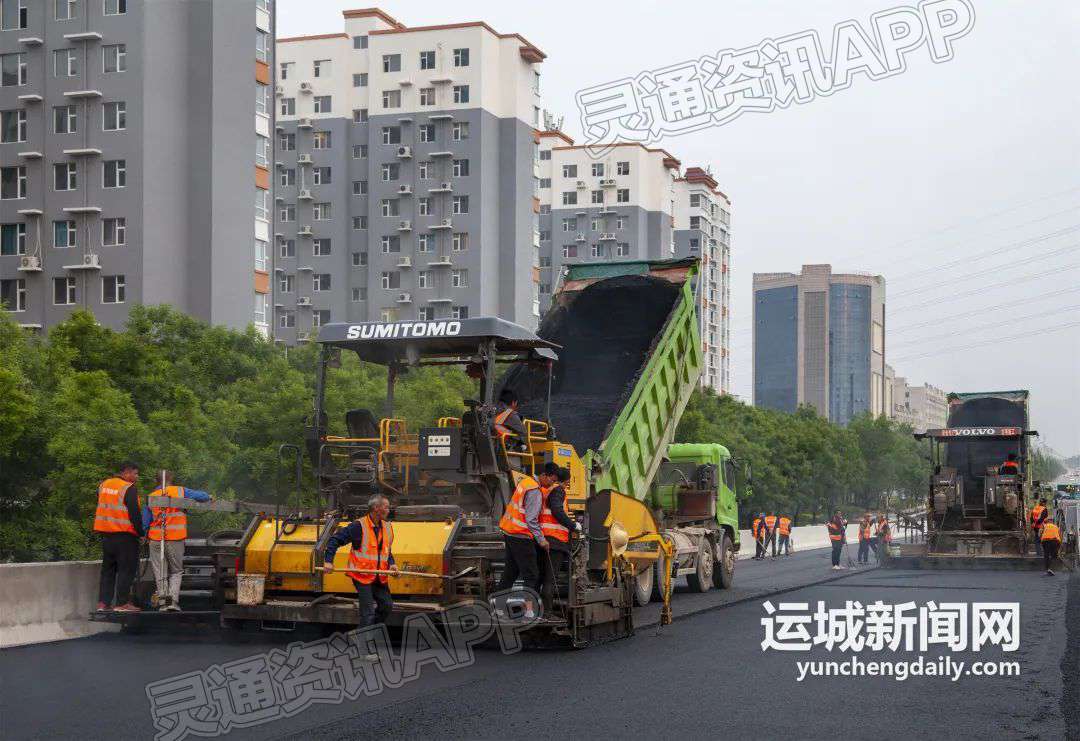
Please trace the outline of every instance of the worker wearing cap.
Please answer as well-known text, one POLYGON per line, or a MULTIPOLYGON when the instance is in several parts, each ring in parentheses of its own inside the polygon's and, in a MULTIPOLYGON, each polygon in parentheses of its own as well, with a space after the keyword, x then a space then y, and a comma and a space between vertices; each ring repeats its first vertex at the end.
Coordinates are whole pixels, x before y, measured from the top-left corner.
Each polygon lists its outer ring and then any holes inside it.
POLYGON ((778 552, 785 556, 790 556, 790 538, 792 523, 792 519, 782 514, 778 518, 777 530, 779 539, 778 552))
POLYGON ((1048 518, 1048 510, 1046 506, 1046 500, 1044 496, 1032 509, 1029 514, 1029 521, 1033 533, 1036 546, 1037 555, 1043 555, 1042 548, 1042 541, 1039 532, 1048 518))
POLYGON ((847 523, 844 519, 841 509, 837 509, 832 518, 828 521, 827 526, 832 549, 831 557, 833 570, 841 570, 845 567, 840 566, 840 559, 843 548, 846 541, 846 531, 847 523))
POLYGON ((764 517, 763 511, 753 518, 751 529, 751 534, 755 542, 755 553, 754 560, 760 560, 763 556, 764 549, 761 537, 764 517))
MULTIPOLYGON (((169 597, 160 609, 164 611, 180 611, 179 598, 183 569, 183 560, 187 535, 187 516, 183 509, 145 506, 141 517, 149 542, 149 558, 158 588, 158 598, 169 597)), ((151 497, 165 496, 207 503, 211 498, 207 492, 174 485, 172 472, 162 471, 161 476, 164 482, 164 492, 160 486, 151 493, 151 497)))
POLYGON ((566 492, 565 487, 570 479, 570 471, 549 461, 545 466, 539 480, 543 497, 543 504, 539 520, 543 534, 550 544, 549 551, 538 550, 539 567, 542 574, 542 595, 545 608, 551 611, 557 583, 557 576, 565 571, 570 556, 570 538, 572 533, 581 532, 581 525, 567 514, 565 507, 566 492))
POLYGON ((1051 521, 1047 521, 1043 525, 1040 531, 1040 538, 1042 545, 1043 557, 1047 575, 1052 576, 1055 574, 1051 568, 1054 559, 1057 557, 1062 538, 1060 530, 1057 524, 1051 521))
POLYGON ((999 468, 998 475, 1019 475, 1019 465, 1017 453, 1009 453, 1006 461, 1003 462, 999 468))
POLYGON ((131 601, 131 592, 139 560, 139 540, 145 533, 141 514, 137 485, 139 470, 137 463, 128 462, 121 465, 119 474, 103 480, 99 485, 93 530, 101 536, 102 550, 102 561, 100 573, 98 611, 113 609, 120 612, 138 612, 140 608, 131 601))
POLYGON ((858 527, 858 532, 859 544, 857 560, 859 564, 869 564, 869 554, 872 547, 876 553, 876 546, 873 541, 874 523, 870 513, 864 513, 858 527))
POLYGON ((346 544, 352 546, 346 573, 353 580, 358 599, 359 628, 385 623, 394 608, 387 573, 372 572, 397 572, 392 551, 394 536, 392 524, 388 521, 390 506, 388 497, 376 493, 368 501, 368 514, 334 533, 329 540, 325 549, 323 570, 331 574, 334 570, 333 562, 337 549, 346 544))
MULTIPOLYGON (((550 545, 540 524, 540 517, 543 507, 543 496, 541 484, 529 475, 515 473, 516 485, 499 523, 505 546, 505 561, 502 576, 497 587, 498 591, 510 590, 519 577, 525 586, 539 595, 541 588, 538 553, 549 550, 550 545)), ((545 473, 540 476, 554 484, 554 479, 548 479, 545 473)))
POLYGON ((498 439, 502 441, 507 450, 516 450, 526 438, 526 431, 517 410, 519 403, 516 395, 511 389, 503 389, 500 394, 493 423, 493 430, 498 439))
POLYGON ((778 517, 775 513, 770 511, 768 515, 763 519, 768 531, 766 545, 771 545, 771 555, 774 559, 777 554, 777 543, 776 532, 778 521, 778 517))

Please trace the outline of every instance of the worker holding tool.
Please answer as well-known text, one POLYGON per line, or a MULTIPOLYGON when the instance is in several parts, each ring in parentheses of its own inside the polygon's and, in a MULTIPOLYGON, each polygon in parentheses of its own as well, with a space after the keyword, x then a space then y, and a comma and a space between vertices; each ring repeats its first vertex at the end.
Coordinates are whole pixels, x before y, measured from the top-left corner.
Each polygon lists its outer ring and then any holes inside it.
POLYGON ((868 512, 863 515, 858 528, 859 545, 857 558, 858 564, 869 564, 869 557, 871 548, 877 554, 877 548, 873 539, 874 523, 870 513, 868 512))
POLYGON ((768 530, 765 523, 765 513, 761 512, 754 518, 752 526, 752 532, 755 542, 755 560, 763 560, 765 555, 768 530))
POLYGON ((538 548, 538 555, 542 577, 542 595, 545 609, 551 611, 557 584, 557 576, 565 571, 570 553, 570 533, 581 532, 581 526, 566 513, 565 506, 566 492, 564 488, 570 478, 569 470, 550 461, 545 466, 539 477, 543 502, 539 520, 542 532, 551 546, 546 552, 538 548))
POLYGON ((1057 524, 1051 521, 1045 522, 1040 530, 1040 538, 1046 571, 1046 575, 1053 576, 1054 572, 1051 568, 1053 561, 1057 557, 1061 541, 1061 534, 1060 529, 1057 524))
MULTIPOLYGON (((149 560, 154 573, 159 599, 166 599, 159 609, 163 611, 180 611, 179 596, 183 571, 183 560, 187 535, 187 517, 184 510, 170 507, 147 507, 143 509, 142 520, 149 542, 149 560)), ((174 485, 172 472, 162 470, 158 486, 149 496, 164 496, 203 502, 212 500, 207 492, 174 485)))
MULTIPOLYGON (((520 576, 525 587, 539 594, 541 586, 537 554, 541 551, 549 551, 550 545, 540 525, 540 517, 543 507, 543 495, 540 483, 530 476, 522 474, 518 478, 518 482, 499 522, 505 545, 505 565, 497 590, 502 591, 509 590, 520 576)), ((535 613, 527 608, 525 617, 534 617, 535 613)))
POLYGON ((96 511, 93 530, 101 535, 102 555, 97 612, 113 609, 119 612, 137 612, 141 609, 131 601, 131 591, 139 560, 139 539, 144 536, 144 531, 136 482, 140 471, 136 463, 128 462, 122 464, 118 475, 106 479, 99 485, 96 511), (114 598, 119 605, 112 609, 114 598))
POLYGON ((1029 520, 1036 545, 1037 555, 1043 555, 1043 546, 1040 532, 1044 524, 1048 518, 1048 510, 1046 506, 1046 500, 1044 496, 1031 510, 1029 514, 1029 520))
POLYGON ((390 505, 387 497, 378 493, 368 500, 368 514, 336 532, 330 538, 325 549, 323 571, 331 574, 334 570, 333 560, 338 548, 347 544, 351 546, 349 562, 345 572, 353 581, 357 592, 359 617, 358 628, 385 623, 393 609, 393 601, 389 586, 389 572, 398 572, 392 553, 394 535, 392 525, 388 520, 390 505))
POLYGON ((768 530, 767 541, 767 545, 771 545, 771 555, 774 559, 777 554, 777 533, 778 516, 771 510, 765 518, 765 523, 768 530))
POLYGON ((778 520, 778 533, 779 537, 778 552, 785 556, 790 556, 790 537, 792 524, 792 520, 788 517, 781 514, 778 520))
POLYGON ((840 509, 836 509, 833 517, 828 521, 827 526, 832 547, 832 552, 831 557, 833 570, 842 570, 845 568, 840 565, 840 561, 843 548, 846 542, 846 530, 847 524, 840 509))

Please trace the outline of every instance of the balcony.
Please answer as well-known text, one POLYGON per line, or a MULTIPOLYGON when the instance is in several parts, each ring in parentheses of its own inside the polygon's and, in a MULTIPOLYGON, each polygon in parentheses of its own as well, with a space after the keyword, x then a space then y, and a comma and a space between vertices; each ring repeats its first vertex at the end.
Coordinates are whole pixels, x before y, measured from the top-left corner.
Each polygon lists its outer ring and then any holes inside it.
POLYGON ((443 297, 434 297, 429 299, 429 303, 452 303, 453 299, 450 297, 441 296, 443 297))
POLYGON ((68 213, 77 214, 98 214, 102 211, 101 207, 95 206, 73 206, 71 207, 64 207, 62 210, 68 213))
POLYGON ((20 215, 27 216, 40 216, 43 214, 43 210, 38 208, 26 208, 24 209, 20 209, 16 212, 20 215))
POLYGON ((429 226, 430 230, 453 229, 452 219, 448 218, 445 218, 440 221, 429 226))
POLYGON ((454 119, 454 116, 450 113, 443 112, 441 113, 434 113, 429 116, 429 120, 434 121, 450 121, 454 119))
POLYGON ((42 46, 44 42, 42 38, 34 36, 29 36, 27 37, 23 37, 18 39, 18 43, 30 47, 42 46))
POLYGON ((437 267, 447 267, 453 264, 451 257, 447 254, 443 254, 438 256, 427 264, 430 266, 437 267))
POLYGON ((39 151, 34 150, 28 151, 19 152, 18 155, 20 158, 29 160, 38 159, 42 158, 43 154, 39 151))
POLYGON ((99 98, 103 96, 100 90, 92 89, 84 89, 82 90, 66 91, 62 94, 66 97, 74 99, 84 99, 99 98))
POLYGON ((101 41, 102 37, 102 33, 95 31, 85 31, 81 32, 77 32, 64 34, 64 38, 69 41, 74 42, 101 41))
POLYGON ((76 148, 63 150, 64 154, 73 157, 98 156, 102 155, 102 150, 97 148, 88 147, 86 148, 76 148))
POLYGON ((440 85, 447 84, 453 82, 453 77, 445 73, 441 73, 436 76, 429 79, 431 83, 440 85))
POLYGON ((29 103, 34 103, 41 102, 44 98, 39 94, 23 94, 16 97, 20 102, 29 103))
POLYGON ((451 182, 447 181, 448 182, 443 182, 436 186, 429 188, 429 193, 450 193, 454 190, 451 182))
POLYGON ((99 255, 92 253, 85 253, 82 257, 82 262, 80 263, 62 266, 65 270, 78 271, 95 271, 101 269, 99 255))
POLYGON ((436 151, 429 154, 430 158, 443 158, 452 157, 454 153, 451 151, 436 151))

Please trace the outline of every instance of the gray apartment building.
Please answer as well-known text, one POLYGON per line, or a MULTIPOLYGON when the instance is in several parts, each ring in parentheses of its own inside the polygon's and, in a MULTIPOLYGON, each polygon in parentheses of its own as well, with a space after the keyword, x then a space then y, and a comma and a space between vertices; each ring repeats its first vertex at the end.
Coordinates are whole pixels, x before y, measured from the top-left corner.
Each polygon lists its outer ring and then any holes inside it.
POLYGON ((519 35, 499 33, 483 22, 408 27, 376 8, 344 11, 344 33, 277 39, 275 194, 276 227, 273 240, 275 337, 286 344, 310 339, 319 326, 331 321, 382 321, 495 315, 535 328, 539 314, 536 239, 539 205, 536 192, 541 51, 519 35))
POLYGON ((168 304, 212 323, 241 328, 254 324, 265 333, 269 328, 272 139, 274 114, 272 82, 274 15, 270 0, 202 0, 196 3, 145 0, 0 0, 0 293, 7 308, 24 327, 42 330, 62 320, 76 307, 89 308, 105 326, 120 327, 133 304, 168 304))
POLYGON ((753 327, 754 405, 793 413, 802 404, 812 405, 821 415, 838 424, 846 424, 854 417, 868 412, 876 416, 891 413, 892 374, 885 362, 885 282, 882 276, 851 273, 833 273, 830 265, 804 265, 800 274, 786 273, 755 274, 753 278, 754 304, 753 327))

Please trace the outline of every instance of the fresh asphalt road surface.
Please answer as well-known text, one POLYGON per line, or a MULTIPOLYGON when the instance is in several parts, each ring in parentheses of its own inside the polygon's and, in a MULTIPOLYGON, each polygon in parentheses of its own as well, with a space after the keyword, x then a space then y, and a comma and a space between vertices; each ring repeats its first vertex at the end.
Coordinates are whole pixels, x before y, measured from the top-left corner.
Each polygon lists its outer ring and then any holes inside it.
MULTIPOLYGON (((427 664, 418 679, 377 695, 335 705, 316 705, 288 719, 230 733, 230 738, 482 738, 540 736, 559 738, 710 737, 734 731, 759 738, 914 737, 1061 739, 1080 726, 1080 575, 1045 577, 1036 572, 921 572, 874 570, 844 572, 838 580, 801 587, 797 585, 833 578, 826 551, 811 551, 776 561, 738 563, 735 590, 675 597, 676 622, 657 634, 655 627, 642 627, 635 637, 580 651, 537 651, 507 656, 495 650, 480 650, 473 665, 444 673, 427 664), (850 657, 817 650, 805 655, 761 650, 762 591, 789 590, 778 600, 842 605, 845 600, 899 602, 956 601, 1021 602, 1021 646, 1015 653, 981 652, 979 659, 1019 661, 1022 676, 1005 678, 963 677, 955 683, 943 678, 913 677, 907 679, 819 677, 797 682, 796 660, 850 657), (700 613, 686 614, 695 601, 700 613)), ((0 654, 1 700, 3 738, 149 738, 154 734, 145 684, 264 651, 297 638, 273 636, 253 642, 224 642, 215 634, 196 639, 164 636, 109 634, 76 641, 6 650, 0 654)), ((863 651, 860 658, 917 659, 917 653, 872 657, 863 651)))

